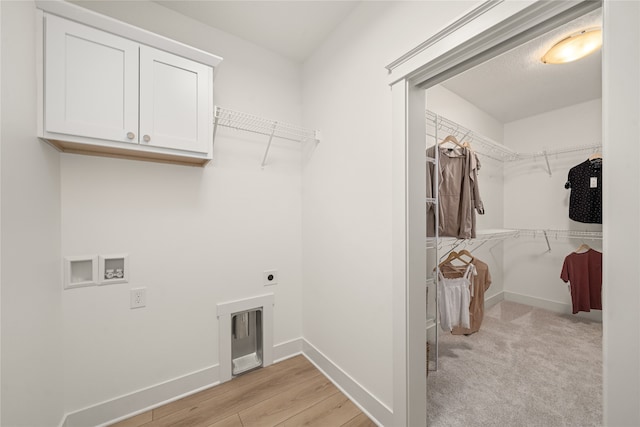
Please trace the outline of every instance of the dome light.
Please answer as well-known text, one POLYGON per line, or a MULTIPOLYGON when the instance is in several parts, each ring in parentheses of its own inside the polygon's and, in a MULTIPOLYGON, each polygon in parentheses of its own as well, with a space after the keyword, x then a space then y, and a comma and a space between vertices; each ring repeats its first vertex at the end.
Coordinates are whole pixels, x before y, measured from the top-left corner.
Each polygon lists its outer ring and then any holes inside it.
POLYGON ((581 30, 580 32, 573 34, 557 43, 542 57, 542 62, 549 64, 559 64, 571 62, 582 58, 598 50, 602 45, 602 30, 599 28, 581 30))

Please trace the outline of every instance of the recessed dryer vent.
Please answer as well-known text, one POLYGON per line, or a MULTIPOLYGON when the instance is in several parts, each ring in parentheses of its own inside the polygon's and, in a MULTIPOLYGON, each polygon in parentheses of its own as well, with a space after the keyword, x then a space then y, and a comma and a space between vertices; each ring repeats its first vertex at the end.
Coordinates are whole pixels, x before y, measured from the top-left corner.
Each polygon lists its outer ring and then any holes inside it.
POLYGON ((262 366, 263 359, 262 318, 262 308, 258 308, 237 313, 231 314, 232 342, 232 375, 238 375, 262 366))
POLYGON ((273 337, 274 297, 272 293, 244 299, 226 302, 217 304, 220 382, 225 382, 230 380, 235 376, 256 368, 270 366, 273 362, 273 337))

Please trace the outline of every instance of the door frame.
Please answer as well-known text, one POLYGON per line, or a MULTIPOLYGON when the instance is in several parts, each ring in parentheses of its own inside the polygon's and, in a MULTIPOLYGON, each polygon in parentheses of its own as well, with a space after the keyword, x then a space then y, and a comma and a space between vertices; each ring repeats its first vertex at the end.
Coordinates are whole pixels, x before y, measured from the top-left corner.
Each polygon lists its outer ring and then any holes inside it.
MULTIPOLYGON (((551 2, 545 1, 512 2, 500 0, 484 2, 418 46, 387 66, 392 94, 393 232, 393 328, 394 386, 393 417, 395 426, 423 426, 427 424, 426 407, 425 303, 426 264, 425 225, 426 208, 424 202, 426 171, 424 160, 425 110, 426 102, 425 89, 526 42, 582 15, 603 6, 602 1, 595 0, 551 2)), ((607 420, 607 365, 605 365, 605 420, 607 420)), ((606 155, 607 130, 602 144, 606 155)), ((603 75, 603 101, 607 86, 603 75)), ((606 226, 603 247, 607 250, 606 236, 608 231, 606 226)), ((605 256, 605 282, 607 278, 607 261, 605 256)), ((603 107, 603 116, 607 118, 606 103, 603 107)), ((605 50, 608 43, 605 29, 605 50)), ((605 6, 604 15, 611 8, 605 6)))

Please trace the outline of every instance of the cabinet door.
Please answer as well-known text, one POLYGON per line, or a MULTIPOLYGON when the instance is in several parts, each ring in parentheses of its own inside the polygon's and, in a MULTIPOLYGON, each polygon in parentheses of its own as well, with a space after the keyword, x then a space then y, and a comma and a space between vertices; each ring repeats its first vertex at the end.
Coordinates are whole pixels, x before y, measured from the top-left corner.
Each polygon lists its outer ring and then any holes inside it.
POLYGON ((93 138, 137 143, 138 121, 138 65, 139 49, 138 44, 120 37, 51 15, 47 15, 45 23, 45 127, 46 131, 93 138))
POLYGON ((165 52, 145 46, 140 46, 140 143, 160 147, 204 153, 208 153, 212 144, 211 137, 212 119, 211 91, 212 71, 211 67, 165 52))

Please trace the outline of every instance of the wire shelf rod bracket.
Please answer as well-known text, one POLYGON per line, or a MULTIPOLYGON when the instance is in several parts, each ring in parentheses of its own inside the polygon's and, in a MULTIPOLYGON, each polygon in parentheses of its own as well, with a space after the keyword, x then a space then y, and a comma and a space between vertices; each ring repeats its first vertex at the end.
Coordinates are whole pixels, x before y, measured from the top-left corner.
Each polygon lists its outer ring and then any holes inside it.
POLYGON ((266 161, 271 145, 274 135, 277 126, 277 122, 274 122, 272 127, 272 131, 269 137, 269 138, 265 152, 261 163, 261 167, 264 168, 266 161))
POLYGON ((548 154, 546 150, 542 152, 543 153, 545 160, 547 168, 548 173, 551 178, 552 174, 552 173, 548 157, 548 154))
POLYGON ((548 249, 548 252, 551 252, 551 248, 549 240, 547 231, 545 230, 543 230, 544 235, 548 249))

